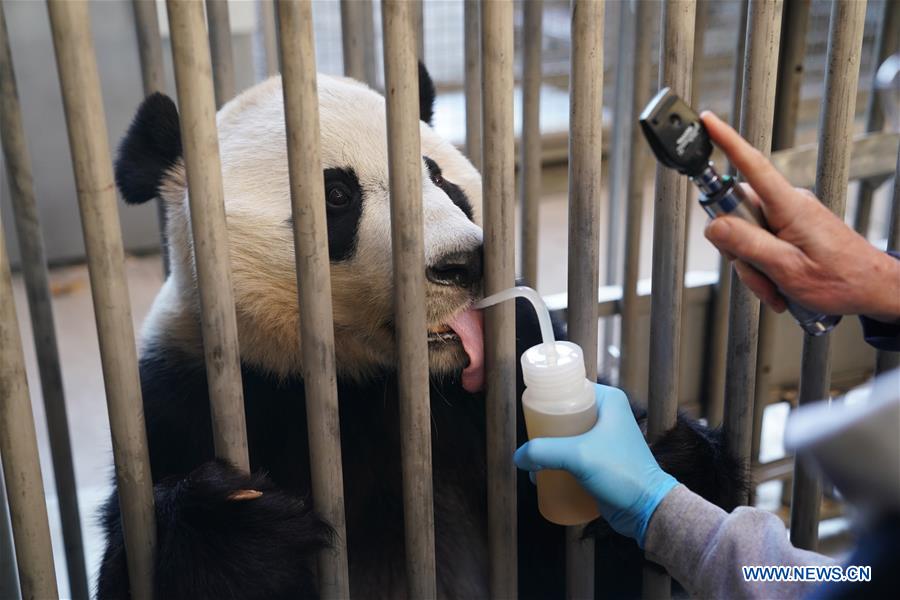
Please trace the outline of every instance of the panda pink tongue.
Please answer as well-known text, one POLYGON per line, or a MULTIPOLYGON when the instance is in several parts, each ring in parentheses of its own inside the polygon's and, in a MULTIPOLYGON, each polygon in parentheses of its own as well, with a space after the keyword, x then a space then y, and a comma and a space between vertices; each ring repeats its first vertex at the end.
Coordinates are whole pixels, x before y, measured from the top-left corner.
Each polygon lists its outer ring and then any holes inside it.
POLYGON ((469 358, 469 365, 462 371, 462 383, 465 390, 471 393, 479 392, 484 387, 484 353, 483 330, 483 316, 481 311, 469 308, 463 312, 457 315, 446 324, 460 337, 464 350, 469 358))

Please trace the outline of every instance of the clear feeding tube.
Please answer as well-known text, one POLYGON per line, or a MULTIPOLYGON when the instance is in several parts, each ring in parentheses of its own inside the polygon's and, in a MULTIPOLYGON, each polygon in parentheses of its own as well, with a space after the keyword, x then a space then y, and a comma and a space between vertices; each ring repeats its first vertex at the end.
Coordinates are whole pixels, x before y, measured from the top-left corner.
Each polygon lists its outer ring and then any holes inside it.
POLYGON ((519 297, 527 299, 532 305, 538 317, 544 347, 547 357, 552 359, 556 357, 555 340, 549 311, 541 296, 533 289, 522 285, 507 289, 484 298, 473 305, 474 309, 483 309, 497 304, 501 302, 519 297))

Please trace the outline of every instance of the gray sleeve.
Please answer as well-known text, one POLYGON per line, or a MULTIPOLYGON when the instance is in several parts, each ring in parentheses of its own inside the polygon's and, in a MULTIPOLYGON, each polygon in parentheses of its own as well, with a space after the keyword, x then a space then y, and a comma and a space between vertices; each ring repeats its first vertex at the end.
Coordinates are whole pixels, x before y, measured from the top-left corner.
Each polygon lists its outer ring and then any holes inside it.
POLYGON ((834 560, 823 555, 795 548, 790 543, 784 525, 777 516, 766 511, 749 507, 739 507, 729 514, 690 491, 680 484, 668 494, 651 517, 645 540, 645 548, 648 558, 662 565, 693 597, 702 598, 740 597, 745 598, 798 598, 817 584, 794 582, 745 582, 741 566, 769 566, 774 565, 813 566, 834 564, 834 560))

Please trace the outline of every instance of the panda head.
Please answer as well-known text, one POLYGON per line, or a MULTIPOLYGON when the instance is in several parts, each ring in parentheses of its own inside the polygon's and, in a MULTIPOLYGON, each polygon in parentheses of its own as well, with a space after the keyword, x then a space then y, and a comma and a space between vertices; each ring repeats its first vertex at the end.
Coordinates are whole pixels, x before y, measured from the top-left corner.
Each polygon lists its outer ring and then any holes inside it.
MULTIPOLYGON (((324 171, 337 366, 340 375, 358 380, 396 366, 389 184, 385 103, 382 95, 351 79, 318 75, 322 167, 324 171)), ((281 80, 276 76, 242 93, 222 108, 217 116, 230 259, 242 361, 248 366, 280 378, 299 374, 301 369, 299 327, 291 209, 281 80)), ((426 298, 430 367, 433 376, 462 374, 463 385, 472 392, 481 386, 483 358, 480 316, 469 306, 482 290, 481 180, 477 171, 452 144, 438 136, 429 125, 434 101, 434 85, 420 65, 421 170, 426 270, 426 298)), ((120 147, 116 165, 116 182, 126 202, 139 203, 158 197, 165 203, 171 272, 149 316, 143 334, 145 348, 174 347, 202 357, 187 187, 177 111, 171 99, 158 93, 144 100, 120 147)))

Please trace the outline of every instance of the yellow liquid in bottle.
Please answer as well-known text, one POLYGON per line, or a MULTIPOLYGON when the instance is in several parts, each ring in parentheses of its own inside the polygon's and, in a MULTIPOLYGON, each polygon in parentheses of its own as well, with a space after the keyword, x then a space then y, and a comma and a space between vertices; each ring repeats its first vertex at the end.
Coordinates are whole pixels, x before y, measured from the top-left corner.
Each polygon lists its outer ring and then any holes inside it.
MULTIPOLYGON (((570 473, 560 470, 542 470, 536 474, 539 510, 544 518, 553 523, 566 526, 585 524, 599 517, 599 509, 595 500, 570 473)), ((529 439, 540 437, 560 437, 578 435, 591 429, 597 421, 597 411, 594 399, 594 387, 586 379, 584 392, 588 397, 574 403, 578 408, 575 412, 553 413, 538 409, 541 403, 531 402, 529 397, 531 390, 526 389, 522 399, 524 412, 529 439)))

